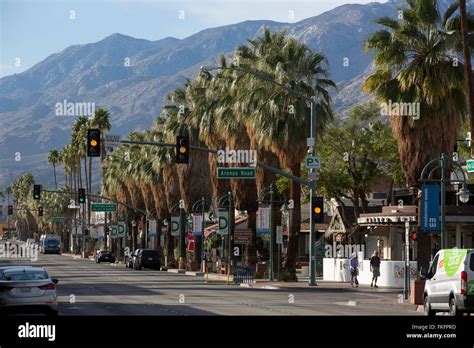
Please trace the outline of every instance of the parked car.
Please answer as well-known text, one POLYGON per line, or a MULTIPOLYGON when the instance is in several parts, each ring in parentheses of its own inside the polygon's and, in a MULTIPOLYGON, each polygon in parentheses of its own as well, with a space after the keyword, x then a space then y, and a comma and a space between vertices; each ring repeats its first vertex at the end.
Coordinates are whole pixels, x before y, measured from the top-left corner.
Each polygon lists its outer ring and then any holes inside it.
POLYGON ((138 254, 142 249, 136 249, 130 254, 125 256, 125 258, 124 263, 127 268, 133 268, 135 258, 136 258, 138 254))
POLYGON ((16 312, 24 310, 38 312, 54 316, 58 315, 58 309, 56 287, 58 280, 50 277, 46 269, 40 267, 22 266, 16 266, 12 267, 0 267, 0 311, 5 312, 14 311, 16 312))
POLYGON ((102 250, 96 254, 96 263, 106 262, 111 263, 115 263, 116 258, 115 255, 108 251, 102 250))
POLYGON ((425 278, 424 299, 424 309, 425 315, 433 315, 438 311, 449 311, 450 315, 456 316, 461 315, 466 312, 474 312, 474 249, 455 249, 442 249, 437 252, 428 273, 421 275, 425 278))
POLYGON ((149 268, 159 270, 161 266, 161 257, 160 253, 156 250, 148 249, 140 249, 137 255, 133 261, 133 268, 137 270, 141 270, 143 268, 149 268))

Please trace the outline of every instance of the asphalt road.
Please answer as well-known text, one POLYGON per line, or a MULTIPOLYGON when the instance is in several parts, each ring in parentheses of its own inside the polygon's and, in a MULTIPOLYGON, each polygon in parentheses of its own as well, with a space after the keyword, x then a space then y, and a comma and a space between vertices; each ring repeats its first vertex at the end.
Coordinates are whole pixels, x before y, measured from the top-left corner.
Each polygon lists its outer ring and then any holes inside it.
POLYGON ((397 298, 399 291, 365 292, 341 288, 329 288, 321 287, 306 289, 268 289, 248 288, 217 282, 205 283, 203 278, 180 274, 145 269, 140 271, 128 269, 122 265, 98 264, 92 261, 61 255, 40 255, 37 262, 13 260, 0 260, 0 265, 17 264, 27 264, 46 267, 51 276, 58 279, 59 314, 63 316, 72 315, 254 315, 416 315, 420 314, 403 307, 365 304, 367 300, 374 301, 397 298))

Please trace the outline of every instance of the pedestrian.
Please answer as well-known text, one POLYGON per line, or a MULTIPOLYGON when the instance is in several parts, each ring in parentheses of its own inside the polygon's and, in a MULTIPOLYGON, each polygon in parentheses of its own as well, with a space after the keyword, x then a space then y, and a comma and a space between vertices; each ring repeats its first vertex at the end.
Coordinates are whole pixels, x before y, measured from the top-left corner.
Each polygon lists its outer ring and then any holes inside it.
POLYGON ((378 288, 377 284, 377 280, 380 275, 380 263, 381 263, 378 251, 375 251, 373 255, 370 260, 370 268, 373 275, 372 277, 371 286, 372 287, 378 288))
POLYGON ((357 278, 358 274, 358 270, 359 262, 358 264, 357 254, 354 252, 351 257, 349 264, 350 266, 351 282, 351 286, 354 287, 358 287, 359 283, 357 278))

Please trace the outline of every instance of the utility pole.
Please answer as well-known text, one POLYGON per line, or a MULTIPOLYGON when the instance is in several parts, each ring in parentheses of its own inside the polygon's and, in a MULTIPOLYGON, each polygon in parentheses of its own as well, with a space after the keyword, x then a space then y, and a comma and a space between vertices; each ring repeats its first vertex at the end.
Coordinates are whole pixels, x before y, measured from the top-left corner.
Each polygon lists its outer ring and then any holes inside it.
MULTIPOLYGON (((309 285, 312 286, 317 285, 316 282, 316 230, 315 221, 313 221, 313 215, 311 209, 311 203, 310 206, 310 251, 309 274, 310 272, 309 281, 309 285)), ((310 138, 308 142, 309 148, 309 152, 313 157, 315 154, 316 143, 315 132, 316 123, 315 104, 314 99, 312 97, 310 107, 311 114, 310 133, 310 138)), ((316 181, 310 181, 310 200, 311 202, 316 195, 316 181)), ((314 173, 315 169, 310 167, 309 173, 314 173)))

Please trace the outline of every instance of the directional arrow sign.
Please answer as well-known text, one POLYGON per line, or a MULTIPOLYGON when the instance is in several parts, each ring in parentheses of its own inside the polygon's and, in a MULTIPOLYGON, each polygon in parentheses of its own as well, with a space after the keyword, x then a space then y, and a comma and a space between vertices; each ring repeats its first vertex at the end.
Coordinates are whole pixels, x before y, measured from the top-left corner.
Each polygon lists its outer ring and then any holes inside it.
POLYGON ((474 173, 474 160, 467 160, 466 162, 467 172, 470 173, 474 173))
POLYGON ((307 168, 313 168, 318 169, 321 167, 320 158, 316 156, 307 156, 305 159, 305 164, 307 168))

